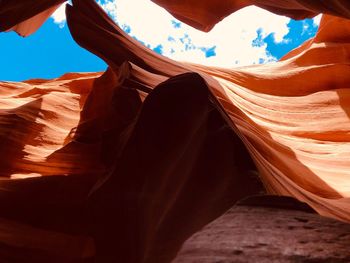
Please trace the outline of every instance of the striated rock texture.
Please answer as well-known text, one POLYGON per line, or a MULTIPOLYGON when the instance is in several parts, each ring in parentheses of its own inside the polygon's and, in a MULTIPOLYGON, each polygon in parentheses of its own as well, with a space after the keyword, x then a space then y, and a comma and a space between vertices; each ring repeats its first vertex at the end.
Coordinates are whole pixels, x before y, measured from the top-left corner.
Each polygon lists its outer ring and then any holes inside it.
POLYGON ((151 88, 171 76, 190 71, 198 72, 205 80, 218 108, 233 130, 238 134, 253 158, 265 185, 270 192, 286 195, 291 195, 306 202, 321 214, 349 221, 349 183, 350 164, 348 160, 349 153, 349 90, 345 87, 349 80, 348 74, 349 49, 347 44, 350 36, 349 27, 350 21, 335 17, 324 16, 317 36, 287 55, 278 63, 231 69, 223 69, 175 62, 156 54, 129 37, 111 21, 108 17, 94 2, 76 1, 75 6, 67 8, 67 21, 74 39, 85 48, 105 59, 112 69, 117 70, 124 61, 130 61, 130 78, 143 85, 151 88), (97 38, 101 44, 95 45, 97 38), (89 37, 93 32, 95 39, 89 37))
MULTIPOLYGON (((71 73, 52 80, 31 80, 19 83, 7 82, 0 83, 0 203, 0 215, 6 223, 22 225, 20 234, 2 235, 2 241, 8 247, 20 243, 24 236, 31 236, 21 248, 25 250, 31 244, 41 248, 44 260, 62 253, 56 243, 45 242, 57 233, 63 240, 80 240, 67 262, 83 262, 95 255, 97 262, 169 262, 185 240, 208 223, 221 215, 239 199, 263 191, 253 175, 257 174, 269 193, 290 196, 306 203, 322 215, 350 222, 350 98, 349 81, 350 26, 348 1, 221 1, 156 1, 180 19, 202 30, 208 30, 217 22, 232 12, 246 5, 255 4, 277 13, 299 18, 315 15, 322 11, 333 15, 324 15, 317 35, 273 64, 226 69, 176 62, 156 54, 125 34, 93 0, 74 0, 66 9, 68 26, 74 39, 83 47, 105 60, 110 67, 103 73, 71 73), (35 236, 35 231, 49 231, 35 236)), ((15 30, 24 36, 34 32, 62 1, 22 1, 0 2, 0 18, 1 30, 15 30)), ((28 262, 28 254, 16 253, 14 262, 28 262)))
POLYGON ((294 19, 303 19, 313 17, 319 13, 323 13, 350 19, 350 3, 346 0, 286 0, 282 1, 274 0, 223 0, 219 1, 213 0, 200 1, 192 0, 151 0, 154 2, 168 10, 173 15, 180 20, 192 26, 204 31, 209 31, 217 23, 232 13, 244 7, 254 5, 265 9, 276 14, 278 14, 290 17, 294 19))

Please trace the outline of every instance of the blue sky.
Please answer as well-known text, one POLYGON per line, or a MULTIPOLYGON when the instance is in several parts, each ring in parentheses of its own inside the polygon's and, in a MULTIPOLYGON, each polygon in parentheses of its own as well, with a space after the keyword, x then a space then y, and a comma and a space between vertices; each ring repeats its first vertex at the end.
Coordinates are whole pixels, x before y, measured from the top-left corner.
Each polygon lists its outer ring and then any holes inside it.
MULTIPOLYGON (((217 66, 230 67, 275 61, 292 49, 298 46, 316 33, 318 26, 318 19, 309 19, 301 21, 295 21, 285 17, 277 16, 255 7, 244 9, 232 15, 220 23, 208 34, 197 31, 171 17, 167 12, 147 0, 105 0, 99 3, 124 30, 150 48, 159 53, 177 60, 185 60, 191 62, 217 66), (256 21, 255 17, 259 17, 259 21, 256 21)), ((74 42, 65 23, 64 5, 35 33, 25 39, 13 33, 0 33, 0 54, 1 60, 0 80, 13 81, 19 81, 34 78, 52 78, 57 77, 67 72, 87 72, 102 71, 106 69, 106 65, 101 59, 81 48, 74 42)))

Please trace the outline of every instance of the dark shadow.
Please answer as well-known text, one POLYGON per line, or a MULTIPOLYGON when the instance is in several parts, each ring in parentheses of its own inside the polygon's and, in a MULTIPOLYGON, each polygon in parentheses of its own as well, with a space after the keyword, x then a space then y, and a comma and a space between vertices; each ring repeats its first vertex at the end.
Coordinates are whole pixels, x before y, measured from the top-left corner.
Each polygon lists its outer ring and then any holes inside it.
POLYGON ((93 235, 97 245, 98 262, 108 262, 113 260, 123 262, 170 262, 184 241, 203 226, 223 213, 237 201, 243 197, 258 193, 263 189, 253 174, 255 167, 245 147, 241 141, 227 125, 209 98, 209 90, 203 79, 198 74, 188 73, 171 78, 154 89, 146 99, 133 130, 121 156, 115 163, 115 168, 105 182, 95 190, 90 199, 89 211, 91 211, 93 235))
POLYGON ((9 172, 14 170, 13 164, 18 167, 16 160, 23 160, 26 154, 24 149, 28 142, 32 142, 38 131, 42 130, 44 125, 35 122, 36 118, 40 112, 41 108, 42 99, 36 99, 31 102, 29 102, 19 107, 6 111, 0 115, 1 130, 0 139, 0 176, 5 177, 9 177, 9 172))
MULTIPOLYGON (((147 49, 135 40, 130 38, 127 34, 114 23, 94 1, 89 1, 73 0, 73 6, 67 6, 67 21, 73 37, 79 44, 93 53, 103 58, 112 67, 120 66, 126 60, 144 69, 157 74, 173 76, 175 72, 185 72, 189 70, 176 63, 147 49), (89 36, 90 30, 101 41, 101 45, 96 45, 89 36)), ((324 189, 321 193, 317 192, 317 194, 323 194, 332 198, 340 198, 339 194, 305 166, 302 165, 305 175, 307 174, 308 178, 300 180, 297 184, 304 186, 308 189, 308 182, 318 182, 319 189, 324 189)), ((300 163, 297 159, 292 149, 282 145, 277 145, 278 149, 294 157, 295 162, 300 163)), ((257 80, 255 86, 257 91, 264 93, 264 89, 269 81, 257 80)), ((280 87, 276 87, 275 95, 284 96, 288 96, 292 95, 288 90, 280 87)), ((258 132, 262 132, 266 137, 271 138, 268 133, 262 129, 258 132)), ((224 116, 225 120, 229 120, 229 116, 224 116)), ((224 109, 220 112, 225 115, 224 109)), ((298 94, 293 91, 294 96, 298 94)), ((264 149, 259 149, 263 152, 264 149)), ((301 95, 308 95, 303 93, 301 95)))
MULTIPOLYGON (((167 262, 172 258, 183 241, 200 228, 228 209, 236 200, 250 194, 249 185, 253 185, 246 172, 238 173, 241 164, 234 165, 241 155, 244 160, 250 160, 247 150, 235 133, 229 129, 218 138, 208 136, 209 132, 215 125, 210 122, 209 105, 218 110, 219 105, 207 101, 209 92, 206 86, 196 77, 198 82, 185 82, 178 85, 171 98, 167 98, 167 92, 162 92, 164 85, 147 98, 127 146, 110 177, 101 187, 97 187, 89 202, 92 211, 94 235, 97 242, 97 251, 100 262, 113 259, 125 262, 167 262), (223 163, 225 158, 215 164, 216 156, 236 156, 227 163, 223 163), (225 198, 227 188, 230 194, 225 198), (183 146, 188 139, 188 147, 183 146), (209 169, 211 165, 217 169, 209 169), (219 169, 225 167, 225 172, 219 169)), ((164 76, 172 76, 188 71, 185 67, 156 54, 130 38, 119 28, 113 22, 94 1, 86 1, 74 0, 72 6, 67 6, 67 21, 73 37, 83 47, 102 58, 113 68, 119 68, 124 61, 129 61, 147 71, 164 76)), ((341 196, 302 164, 304 172, 295 183, 319 195, 324 193, 328 197, 337 198, 341 196), (308 181, 319 186, 321 193, 308 186, 308 181)), ((292 149, 278 144, 278 148, 290 156, 295 162, 300 164, 292 149)), ((280 158, 277 156, 271 156, 263 149, 259 149, 266 158, 280 158)), ((221 109, 219 113, 211 114, 227 118, 221 109)), ((218 117, 213 118, 225 126, 226 122, 218 117)), ((180 75, 173 80, 184 78, 180 75)), ((266 138, 271 137, 265 132, 266 138)))
MULTIPOLYGON (((27 166, 34 165, 46 166, 50 169, 56 167, 63 172, 61 174, 16 180, 6 180, 0 181, 3 191, 0 191, 0 216, 42 228, 76 234, 87 234, 86 200, 89 193, 96 182, 110 167, 117 157, 120 144, 120 135, 135 118, 141 105, 141 101, 136 90, 126 87, 122 83, 112 81, 115 77, 113 71, 107 71, 102 77, 96 78, 83 106, 79 122, 76 128, 66 139, 66 144, 46 158, 46 162, 36 163, 28 162, 27 166)), ((33 140, 40 132, 44 126, 32 128, 36 119, 22 119, 15 114, 11 115, 6 114, 4 118, 11 120, 3 123, 9 123, 8 131, 19 130, 23 136, 14 142, 10 140, 3 140, 0 149, 7 151, 3 155, 0 166, 6 173, 6 177, 12 171, 18 172, 18 161, 25 162, 23 148, 28 144, 37 145, 41 142, 33 140), (14 145, 19 141, 22 145, 14 145), (13 163, 15 168, 10 168, 13 163)), ((37 113, 31 116, 37 116, 41 111, 40 98, 32 103, 24 106, 36 109, 37 113)), ((71 83, 74 94, 74 84, 71 83)), ((21 94, 24 96, 32 94, 21 94)))
MULTIPOLYGON (((108 71, 97 80, 84 105, 79 124, 66 140, 67 144, 47 158, 47 163, 69 163, 67 171, 71 176, 55 176, 6 182, 6 191, 0 192, 0 216, 14 218, 30 224, 71 233, 92 233, 97 245, 97 262, 138 262, 153 263, 170 262, 187 238, 226 211, 241 198, 262 192, 262 188, 254 175, 255 167, 246 148, 239 137, 227 124, 227 118, 213 99, 206 83, 198 74, 190 73, 176 76, 161 84, 150 93, 140 111, 141 101, 137 91, 114 79, 113 71, 108 71), (94 182, 104 174, 103 181, 94 182), (85 207, 86 201, 92 187, 92 192, 85 207), (84 163, 83 168, 79 164, 84 163)), ((106 60, 112 68, 119 68, 127 60, 151 72, 171 76, 187 71, 180 64, 167 68, 170 60, 151 53, 128 39, 101 10, 94 7, 95 2, 86 0, 72 2, 79 7, 68 7, 68 22, 74 38, 85 47, 106 60), (100 46, 95 46, 97 40, 100 46)), ((304 165, 304 171, 313 183, 317 182, 321 189, 336 198, 340 195, 324 183, 304 165)), ((20 152, 10 152, 9 157, 12 162, 3 163, 4 167, 23 157, 20 152)), ((292 150, 280 144, 280 149, 298 161, 292 150)), ((303 179, 295 182, 308 190, 308 181, 303 179)), ((269 155, 266 151, 266 158, 279 158, 269 155)), ((2 150, 12 145, 5 145, 2 150)))
MULTIPOLYGON (((82 215, 78 215, 82 209, 77 210, 77 205, 81 205, 81 196, 84 195, 83 179, 79 177, 53 176, 32 178, 16 180, 5 178, 14 173, 21 173, 26 174, 31 172, 32 161, 26 159, 25 145, 38 146, 41 142, 37 137, 45 126, 35 121, 38 115, 43 113, 41 107, 42 99, 39 98, 20 107, 9 111, 0 116, 1 128, 0 153, 2 157, 0 161, 1 174, 4 178, 0 180, 0 217, 14 220, 43 228, 52 228, 57 229, 62 228, 69 229, 74 232, 80 232, 85 220, 81 220, 79 224, 75 223, 74 228, 71 223, 73 218, 81 218, 82 215), (25 113, 30 111, 30 115, 25 113)), ((90 189, 85 189, 85 197, 90 189)), ((94 183, 90 181, 90 186, 94 183)))

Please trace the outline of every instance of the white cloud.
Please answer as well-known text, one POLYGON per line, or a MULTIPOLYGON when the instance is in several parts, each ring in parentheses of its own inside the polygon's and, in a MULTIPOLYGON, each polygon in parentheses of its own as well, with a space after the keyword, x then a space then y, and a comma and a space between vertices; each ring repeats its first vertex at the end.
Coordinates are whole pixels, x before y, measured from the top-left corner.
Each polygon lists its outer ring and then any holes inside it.
POLYGON ((276 60, 266 50, 267 45, 262 41, 255 41, 258 37, 260 31, 260 37, 264 38, 270 34, 273 34, 275 43, 279 43, 289 41, 284 37, 289 33, 289 29, 287 25, 290 19, 282 16, 278 16, 257 7, 249 7, 236 12, 214 27, 214 29, 208 33, 201 32, 188 26, 183 23, 177 24, 181 27, 174 27, 174 21, 179 22, 161 8, 149 0, 108 0, 100 4, 122 28, 128 29, 130 35, 135 37, 143 42, 151 48, 155 48, 160 44, 164 55, 174 59, 210 65, 229 67, 237 64, 241 65, 245 65, 276 60), (206 57, 203 49, 215 47, 216 56, 206 57))
MULTIPOLYGON (((123 29, 152 49, 161 48, 162 54, 176 60, 186 61, 203 64, 227 67, 238 65, 245 65, 263 63, 276 60, 266 49, 267 45, 262 39, 273 33, 273 38, 275 43, 286 43, 291 40, 285 38, 289 31, 288 24, 290 19, 282 16, 278 16, 257 7, 247 7, 231 15, 215 26, 213 30, 208 33, 201 32, 173 18, 167 11, 148 0, 100 0, 99 3, 123 29), (206 51, 215 51, 214 56, 206 57, 206 51)), ((60 8, 56 10, 52 16, 53 20, 62 28, 65 24, 66 19, 65 14, 65 3, 60 8)), ((316 23, 318 18, 315 18, 314 23, 316 23)))
POLYGON ((63 3, 51 16, 51 17, 54 21, 54 23, 58 24, 60 28, 63 28, 66 22, 66 16, 65 11, 66 3, 63 3))
POLYGON ((317 15, 317 16, 313 18, 313 22, 314 26, 319 26, 320 25, 320 21, 322 17, 322 14, 321 14, 317 15))
POLYGON ((304 20, 302 23, 302 34, 301 32, 302 35, 309 31, 310 25, 304 20))

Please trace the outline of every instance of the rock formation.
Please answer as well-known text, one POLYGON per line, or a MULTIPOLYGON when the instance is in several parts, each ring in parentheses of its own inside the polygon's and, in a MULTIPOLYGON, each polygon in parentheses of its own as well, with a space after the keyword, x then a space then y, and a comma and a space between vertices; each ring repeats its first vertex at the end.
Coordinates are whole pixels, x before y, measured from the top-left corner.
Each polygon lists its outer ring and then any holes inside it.
MULTIPOLYGON (((8 247, 20 242, 30 255, 37 250, 41 258, 32 262, 47 262, 49 256, 61 254, 59 239, 49 242, 55 234, 72 242, 73 252, 66 254, 65 262, 88 262, 95 253, 91 237, 96 245, 96 257, 99 262, 169 262, 187 238, 224 212, 242 197, 261 192, 261 188, 254 176, 257 172, 268 193, 290 196, 308 204, 321 215, 350 222, 350 92, 348 88, 350 54, 350 7, 348 1, 335 0, 331 1, 219 1, 155 1, 184 22, 203 30, 208 30, 227 15, 247 5, 254 4, 276 13, 298 18, 310 17, 322 12, 329 14, 323 16, 317 35, 273 64, 227 69, 177 62, 156 54, 125 34, 93 0, 74 0, 66 9, 68 26, 74 39, 84 48, 104 59, 110 67, 103 73, 70 73, 53 80, 31 80, 19 83, 0 82, 0 151, 3 157, 0 162, 1 187, 0 192, 0 216, 5 227, 18 224, 21 234, 10 236, 4 230, 1 241, 8 247), (177 233, 176 238, 168 240, 169 233, 177 233), (22 241, 24 235, 31 235, 29 239, 22 241)), ((24 36, 35 31, 63 1, 44 0, 34 1, 22 1, 0 2, 0 23, 2 31, 13 30, 24 36)), ((8 262, 23 262, 22 255, 10 253, 8 262)))

